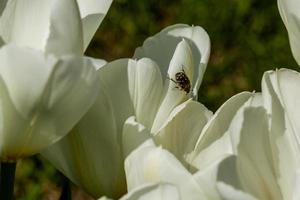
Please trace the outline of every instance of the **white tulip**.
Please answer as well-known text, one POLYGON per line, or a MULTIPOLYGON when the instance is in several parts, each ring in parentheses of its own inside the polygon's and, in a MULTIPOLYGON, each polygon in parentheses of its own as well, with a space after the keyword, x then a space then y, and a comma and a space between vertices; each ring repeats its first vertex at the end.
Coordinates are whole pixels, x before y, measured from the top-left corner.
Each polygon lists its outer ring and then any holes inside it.
MULTIPOLYGON (((122 200, 154 200, 152 199, 159 200, 180 200, 182 199, 176 186, 166 183, 161 183, 157 184, 147 184, 140 186, 129 192, 121 198, 119 199, 122 200)), ((113 200, 104 196, 97 200, 113 200)))
POLYGON ((265 104, 268 114, 272 116, 270 123, 271 125, 272 143, 276 143, 276 150, 272 151, 276 154, 272 157, 278 157, 278 169, 280 174, 279 183, 284 199, 298 199, 294 197, 299 195, 299 193, 295 186, 298 181, 298 177, 297 172, 300 166, 300 161, 299 157, 300 149, 299 147, 300 143, 299 117, 298 110, 300 103, 297 92, 298 88, 300 85, 300 74, 295 71, 287 69, 279 69, 281 70, 265 72, 262 83, 262 88, 265 104))
POLYGON ((19 158, 37 153, 42 149, 64 137, 93 103, 97 95, 99 85, 93 64, 99 61, 82 57, 84 51, 111 4, 111 0, 82 0, 5 0, 0 3, 0 50, 0 65, 2 110, 0 136, 0 157, 2 162, 15 161, 19 158))
POLYGON ((83 58, 71 56, 64 56, 59 59, 51 55, 45 56, 43 52, 27 48, 21 48, 11 44, 0 47, 0 70, 1 80, 0 85, 1 89, 0 100, 1 98, 0 137, 0 158, 2 162, 15 161, 19 158, 31 155, 62 138, 74 125, 93 103, 97 93, 98 82, 94 73, 95 71, 93 66, 89 60, 83 58))
MULTIPOLYGON (((178 189, 173 185, 166 183, 161 183, 159 184, 148 184, 140 186, 137 188, 131 191, 127 194, 123 196, 120 200, 154 200, 152 199, 159 200, 179 200, 181 199, 179 195, 178 189)), ((106 197, 101 197, 103 198, 97 199, 100 200, 110 200, 106 197)))
POLYGON ((277 0, 279 10, 280 14, 288 32, 291 49, 294 57, 298 64, 299 66, 300 64, 300 1, 298 0, 277 0))
MULTIPOLYGON (((210 39, 208 35, 205 30, 201 27, 197 26, 190 26, 183 24, 175 24, 177 25, 170 26, 164 29, 160 32, 152 37, 148 38, 144 43, 142 47, 137 48, 135 52, 134 57, 139 59, 145 57, 150 58, 156 62, 161 69, 162 76, 165 77, 167 76, 168 67, 172 58, 174 55, 174 50, 183 37, 188 44, 192 55, 187 55, 193 58, 192 64, 191 68, 193 75, 191 79, 192 81, 192 96, 197 100, 198 91, 201 84, 206 67, 209 59, 210 53, 210 39)), ((174 63, 177 64, 185 64, 183 63, 174 63)))
POLYGON ((229 187, 241 191, 248 192, 252 199, 279 200, 294 200, 299 199, 300 194, 298 189, 300 164, 299 153, 299 133, 298 129, 299 123, 299 115, 297 111, 300 102, 298 98, 298 93, 294 91, 300 87, 300 74, 294 71, 285 69, 280 70, 266 72, 263 77, 262 84, 262 95, 260 106, 259 104, 243 107, 231 123, 231 127, 236 127, 234 130, 240 134, 234 155, 228 158, 221 163, 218 176, 219 185, 219 191, 224 197, 228 197, 224 189, 229 187))
MULTIPOLYGON (((219 195, 218 191, 214 187, 217 176, 217 170, 218 162, 208 167, 204 173, 199 173, 191 174, 174 155, 161 147, 157 147, 152 139, 148 139, 141 145, 137 148, 133 150, 125 160, 125 166, 128 194, 121 198, 121 200, 126 199, 183 199, 219 200, 223 199, 219 195)), ((137 135, 143 135, 148 131, 135 121, 127 121, 127 130, 130 130, 130 134, 137 135)), ((225 192, 229 195, 234 199, 236 199, 247 197, 248 195, 238 191, 232 190, 225 192)), ((131 144, 125 142, 124 146, 131 144)))
POLYGON ((186 156, 188 162, 199 170, 201 170, 217 160, 221 160, 225 158, 234 153, 234 148, 235 144, 239 137, 239 133, 233 129, 236 127, 231 127, 230 125, 232 121, 238 114, 239 110, 250 104, 253 104, 254 99, 258 99, 258 95, 248 92, 242 92, 232 97, 223 104, 216 112, 210 120, 203 129, 193 150, 190 154, 186 156))
POLYGON ((39 50, 59 56, 67 54, 73 54, 82 55, 109 8, 112 0, 29 0, 6 0, 0 3, 0 36, 5 43, 13 43, 19 46, 31 47, 39 50))
MULTIPOLYGON (((161 147, 157 147, 151 139, 147 139, 144 143, 134 150, 132 152, 125 160, 125 167, 127 186, 129 192, 145 184, 149 184, 168 183, 174 186, 178 189, 180 199, 197 199, 218 200, 222 199, 215 187, 217 178, 217 166, 219 165, 219 161, 216 162, 207 167, 201 172, 199 171, 193 174, 190 173, 174 155, 161 147)), ((226 193, 232 195, 232 197, 248 195, 233 190, 226 193)), ((136 129, 136 136, 142 131, 140 129, 136 129)), ((127 123, 128 126, 136 126, 132 123, 127 123)))
MULTIPOLYGON (((277 158, 272 156, 272 150, 270 138, 272 136, 269 132, 268 116, 265 109, 261 107, 256 108, 248 107, 243 112, 242 120, 232 122, 236 125, 240 127, 240 140, 237 149, 236 155, 227 158, 220 166, 218 180, 222 183, 220 187, 229 185, 237 190, 248 192, 253 198, 269 200, 283 199, 281 191, 278 182, 280 179, 281 174, 277 174, 278 167, 277 158)), ((225 192, 224 196, 227 196, 225 192)))
MULTIPOLYGON (((97 100, 89 111, 77 125, 70 134, 58 143, 47 149, 43 154, 49 160, 68 177, 95 197, 106 196, 116 198, 126 192, 126 187, 123 163, 127 155, 149 137, 153 137, 160 144, 176 155, 179 160, 184 163, 184 155, 192 150, 204 124, 209 120, 211 113, 202 105, 190 99, 191 97, 195 98, 207 63, 210 46, 209 38, 204 30, 199 27, 190 27, 186 25, 175 25, 164 30, 145 42, 144 46, 136 51, 135 57, 139 57, 139 60, 125 59, 114 61, 98 69, 98 74, 101 86, 97 100), (135 121, 147 130, 147 133, 136 135, 127 130, 127 124, 135 121), (177 73, 183 73, 191 84, 190 91, 184 91, 182 87, 187 86, 178 84, 175 77, 177 73), (141 57, 150 57, 154 60, 141 57), (124 143, 129 144, 124 147, 124 143)), ((136 128, 141 128, 138 124, 136 128)))
POLYGON ((144 200, 151 200, 155 199, 156 200, 180 200, 181 198, 178 189, 173 185, 166 183, 161 183, 159 184, 149 184, 141 186, 131 191, 120 199, 121 200, 139 200, 137 199, 144 200))

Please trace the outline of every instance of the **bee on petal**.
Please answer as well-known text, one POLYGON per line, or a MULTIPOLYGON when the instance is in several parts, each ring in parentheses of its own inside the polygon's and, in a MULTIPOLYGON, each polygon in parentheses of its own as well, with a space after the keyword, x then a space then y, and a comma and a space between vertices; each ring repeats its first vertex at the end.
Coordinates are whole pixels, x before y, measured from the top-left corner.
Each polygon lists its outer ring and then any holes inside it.
POLYGON ((181 71, 176 73, 175 75, 175 79, 170 78, 168 78, 176 84, 176 87, 174 88, 178 88, 178 89, 183 91, 187 94, 189 93, 191 89, 191 85, 190 81, 183 68, 182 69, 181 71))

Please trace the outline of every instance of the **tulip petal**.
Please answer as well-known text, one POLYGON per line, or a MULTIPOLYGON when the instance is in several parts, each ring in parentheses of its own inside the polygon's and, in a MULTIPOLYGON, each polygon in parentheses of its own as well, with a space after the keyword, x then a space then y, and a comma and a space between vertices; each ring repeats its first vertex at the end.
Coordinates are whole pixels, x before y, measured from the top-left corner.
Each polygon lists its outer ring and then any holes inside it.
POLYGON ((24 1, 16 0, 8 0, 8 1, 0 19, 0 34, 3 39, 6 43, 12 42, 18 45, 30 47, 41 50, 44 50, 48 36, 50 23, 49 19, 51 14, 52 1, 48 0, 22 0, 24 1))
POLYGON ((83 33, 79 10, 77 4, 76 0, 65 0, 63 1, 59 0, 55 0, 52 6, 50 20, 50 30, 49 35, 47 40, 46 51, 53 54, 58 55, 73 54, 82 55, 84 51, 83 50, 83 33))
POLYGON ((242 121, 235 121, 235 123, 241 123, 242 127, 240 133, 241 133, 240 140, 236 157, 232 156, 225 160, 220 166, 218 178, 220 181, 230 185, 235 189, 242 190, 260 199, 282 199, 281 191, 277 183, 276 174, 272 157, 271 146, 269 136, 268 117, 266 111, 263 107, 249 107, 244 110, 244 116, 242 121))
POLYGON ((146 129, 143 125, 137 122, 136 121, 134 116, 132 116, 125 121, 123 129, 123 133, 122 137, 123 143, 122 141, 123 147, 123 153, 125 159, 134 149, 135 149, 140 145, 150 138, 150 131, 146 129))
POLYGON ((255 107, 250 107, 244 110, 244 118, 242 124, 241 134, 240 138, 240 142, 238 146, 238 150, 236 164, 239 178, 242 188, 247 192, 255 196, 259 199, 282 199, 281 192, 276 180, 276 174, 272 158, 271 146, 269 138, 269 131, 267 114, 264 108, 260 107, 254 108, 255 107))
MULTIPOLYGON (((52 112, 54 124, 56 124, 56 129, 62 132, 70 131, 71 127, 73 127, 86 112, 94 102, 97 96, 98 88, 98 82, 94 67, 93 66, 89 59, 84 58, 80 57, 68 56, 60 59, 53 70, 50 78, 44 92, 42 99, 42 104, 45 104, 46 109, 51 110, 52 112)), ((40 122, 42 126, 49 119, 44 117, 45 122, 40 122)))
POLYGON ((86 115, 80 121, 75 127, 72 132, 60 141, 43 152, 43 155, 57 168, 61 171, 76 184, 82 187, 90 194, 95 197, 99 197, 103 195, 115 198, 126 192, 125 176, 123 167, 122 140, 122 131, 124 122, 131 116, 134 115, 134 111, 128 87, 127 67, 129 59, 121 59, 109 63, 98 70, 99 84, 100 85, 97 99, 86 115))
POLYGON ((97 200, 114 200, 109 198, 108 198, 105 196, 102 197, 97 200))
POLYGON ((193 66, 193 78, 191 78, 193 87, 192 92, 193 96, 196 100, 198 92, 206 67, 209 58, 210 52, 210 40, 208 35, 204 29, 198 26, 190 26, 183 24, 176 24, 178 25, 173 25, 166 28, 159 33, 149 38, 144 42, 143 46, 136 49, 134 57, 137 58, 148 57, 154 60, 158 64, 161 69, 163 78, 167 75, 167 68, 173 56, 174 51, 178 43, 183 39, 188 42, 192 52, 192 56, 194 61, 193 66))
POLYGON ((300 13, 300 6, 299 1, 295 0, 277 0, 280 14, 288 32, 291 49, 294 57, 298 64, 299 66, 300 64, 300 13))
POLYGON ((293 198, 291 199, 296 200, 300 198, 300 191, 298 189, 300 185, 300 171, 298 168, 295 173, 295 179, 293 193, 293 198))
POLYGON ((230 156, 229 156, 220 163, 219 166, 217 177, 218 181, 217 182, 217 187, 220 194, 224 200, 236 200, 243 199, 248 200, 256 199, 256 198, 249 194, 244 192, 242 186, 239 176, 239 173, 237 167, 237 157, 236 155, 232 155, 230 156))
POLYGON ((82 22, 83 30, 83 34, 84 50, 87 48, 92 38, 105 16, 112 2, 112 0, 77 0, 80 12, 82 22))
POLYGON ((262 84, 262 89, 264 96, 265 106, 271 116, 271 126, 272 138, 270 136, 274 160, 277 164, 276 169, 279 176, 278 178, 278 182, 280 186, 284 197, 288 199, 292 199, 293 190, 295 174, 293 173, 300 167, 300 161, 299 156, 300 150, 299 145, 300 145, 298 129, 299 128, 298 115, 297 111, 299 103, 297 103, 298 94, 294 92, 300 83, 299 73, 291 70, 282 69, 275 72, 273 71, 266 72, 263 77, 262 84))
POLYGON ((95 69, 98 70, 102 67, 106 65, 107 63, 107 61, 102 59, 97 59, 92 57, 88 57, 94 65, 95 69))
POLYGON ((156 141, 169 151, 174 155, 183 163, 185 163, 185 155, 193 150, 196 142, 200 135, 201 131, 212 115, 212 114, 206 107, 199 103, 194 101, 188 100, 175 108, 170 115, 165 123, 162 128, 155 136, 156 141))
POLYGON ((269 71, 271 72, 266 72, 264 77, 264 81, 269 81, 268 87, 263 86, 263 91, 270 93, 271 88, 274 92, 279 101, 287 115, 287 119, 291 124, 294 136, 294 139, 297 143, 297 147, 300 151, 300 133, 299 135, 300 128, 300 124, 298 119, 300 119, 300 107, 299 109, 300 101, 300 95, 297 91, 300 86, 300 74, 295 71, 287 69, 282 69, 275 72, 269 71))
POLYGON ((214 161, 224 156, 227 157, 228 153, 232 153, 232 148, 230 136, 228 132, 231 122, 239 109, 254 95, 249 92, 243 92, 232 97, 223 104, 217 111, 203 129, 193 151, 187 158, 188 162, 199 169, 214 161))
POLYGON ((0 73, 2 78, 5 83, 11 98, 11 99, 19 113, 25 118, 29 117, 33 111, 35 107, 41 96, 50 76, 51 76, 53 66, 57 63, 57 59, 51 56, 45 57, 43 53, 39 51, 35 51, 31 49, 21 48, 17 47, 13 45, 8 45, 0 48, 0 73))
POLYGON ((126 158, 125 163, 125 171, 127 179, 128 192, 140 185, 149 183, 158 183, 165 182, 174 185, 179 189, 181 198, 184 199, 198 199, 201 197, 205 197, 201 189, 191 175, 184 167, 172 154, 165 150, 160 147, 155 147, 155 144, 149 140, 143 144, 136 149, 126 158))
POLYGON ((173 109, 178 105, 185 101, 189 98, 188 92, 183 90, 181 86, 176 83, 176 77, 175 79, 176 74, 182 72, 191 80, 193 73, 193 59, 191 50, 188 44, 185 40, 182 40, 177 46, 174 53, 173 58, 171 59, 168 71, 168 78, 166 86, 165 84, 166 89, 166 93, 164 98, 155 117, 151 131, 153 134, 157 133, 173 109))
POLYGON ((170 200, 181 200, 180 195, 178 190, 174 185, 163 183, 159 184, 149 184, 141 186, 131 191, 126 195, 119 200, 122 200, 170 200))
POLYGON ((169 78, 171 78, 175 79, 175 75, 179 72, 184 72, 188 78, 188 79, 192 81, 193 79, 193 73, 194 71, 193 64, 194 66, 191 48, 186 40, 183 39, 181 42, 179 42, 176 48, 172 58, 170 62, 168 70, 168 74, 169 78))
POLYGON ((132 60, 128 62, 128 79, 129 89, 132 100, 135 110, 135 114, 137 121, 147 127, 151 127, 161 101, 163 89, 163 84, 161 75, 158 66, 150 59, 145 58, 137 61, 132 60))
POLYGON ((237 190, 231 186, 226 184, 222 182, 219 182, 218 185, 218 189, 221 194, 223 200, 258 200, 258 199, 254 197, 249 194, 243 192, 239 190, 237 190))
POLYGON ((9 0, 0 19, 0 34, 5 42, 7 43, 11 42, 21 46, 31 47, 40 50, 49 52, 57 55, 72 54, 70 53, 83 54, 83 40, 81 20, 76 0, 21 0, 9 0))
POLYGON ((95 99, 97 94, 97 88, 92 87, 97 81, 92 64, 85 59, 73 57, 68 57, 57 60, 50 56, 45 57, 43 53, 32 49, 22 48, 16 47, 11 44, 0 49, 0 69, 3 92, 1 95, 2 100, 2 120, 3 124, 1 130, 1 159, 15 159, 33 154, 62 138, 69 131, 88 109, 95 99))
POLYGON ((220 163, 224 160, 222 157, 221 159, 217 159, 211 164, 200 170, 196 171, 193 175, 194 178, 197 182, 201 188, 204 192, 208 199, 213 199, 218 200, 216 199, 221 199, 217 186, 217 179, 218 171, 220 163))
POLYGON ((227 176, 230 180, 230 184, 233 181, 239 181, 236 173, 235 160, 235 156, 229 156, 224 159, 222 158, 217 160, 209 166, 204 169, 197 171, 194 175, 201 188, 205 191, 209 191, 205 195, 209 195, 209 199, 235 200, 256 200, 255 198, 248 194, 234 187, 237 184, 229 185, 219 180, 224 180, 227 176))

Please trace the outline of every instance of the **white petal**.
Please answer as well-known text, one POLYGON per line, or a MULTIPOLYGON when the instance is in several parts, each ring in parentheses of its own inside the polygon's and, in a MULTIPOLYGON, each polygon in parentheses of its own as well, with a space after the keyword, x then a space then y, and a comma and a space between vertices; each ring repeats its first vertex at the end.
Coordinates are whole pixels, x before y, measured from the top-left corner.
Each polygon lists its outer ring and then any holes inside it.
POLYGON ((212 115, 212 114, 206 107, 199 103, 194 101, 189 100, 181 104, 174 109, 170 115, 160 131, 155 135, 156 140, 165 148, 169 150, 174 155, 184 164, 185 155, 193 150, 197 140, 199 138, 201 131, 212 115))
MULTIPOLYGON (((69 56, 67 57, 62 57, 58 62, 52 71, 51 76, 47 83, 46 90, 44 91, 41 104, 43 104, 45 111, 51 112, 50 116, 53 117, 53 124, 56 124, 56 129, 60 132, 68 132, 88 110, 96 98, 98 93, 98 81, 95 69, 89 59, 78 57, 69 56)), ((51 119, 48 117, 36 124, 42 123, 39 125, 45 125, 46 121, 51 119)))
POLYGON ((165 96, 161 104, 154 120, 151 132, 156 133, 160 128, 171 112, 175 107, 185 101, 189 98, 188 91, 184 91, 181 86, 176 83, 176 79, 175 77, 177 73, 182 73, 186 74, 190 82, 193 75, 193 60, 191 51, 189 47, 188 43, 183 40, 178 44, 176 48, 173 56, 170 62, 168 73, 168 78, 166 87, 167 89, 165 96))
POLYGON ((231 148, 232 149, 230 141, 230 137, 227 132, 232 120, 236 114, 239 109, 248 101, 252 94, 248 92, 244 92, 234 96, 224 103, 217 111, 213 116, 210 121, 206 124, 201 133, 194 150, 188 157, 188 161, 196 167, 200 169, 201 167, 206 165, 205 160, 209 162, 221 157, 227 156, 227 154, 232 152, 231 148), (212 146, 208 149, 205 149, 210 146, 212 146))
POLYGON ((63 1, 59 0, 55 0, 52 6, 50 20, 50 32, 47 41, 46 47, 46 51, 58 55, 72 54, 83 55, 83 37, 82 26, 80 18, 80 14, 78 8, 76 0, 65 0, 63 1))
POLYGON ((1 139, 0 145, 1 159, 14 159, 34 154, 65 136, 91 105, 94 101, 97 94, 97 90, 94 86, 97 81, 94 68, 91 63, 81 58, 69 57, 58 61, 50 57, 46 58, 41 52, 30 49, 24 49, 11 46, 4 46, 0 51, 0 57, 1 63, 0 67, 3 91, 1 95, 1 108, 2 112, 1 121, 2 122, 0 135, 1 139))
POLYGON ((158 67, 152 60, 145 58, 138 61, 130 60, 128 63, 128 79, 129 89, 135 111, 135 115, 138 122, 146 126, 147 127, 151 127, 161 101, 162 96, 163 88, 162 78, 158 67))
MULTIPOLYGON (((255 194, 251 194, 247 193, 246 192, 248 188, 243 188, 243 186, 239 177, 240 173, 238 167, 238 163, 237 158, 237 156, 233 156, 233 155, 228 157, 221 162, 219 166, 218 173, 218 177, 217 188, 219 193, 222 197, 222 199, 227 200, 256 200, 256 199, 253 195, 255 194)), ((264 190, 264 187, 260 188, 264 190)), ((258 187, 261 186, 260 184, 258 187)))
POLYGON ((219 182, 218 185, 219 192, 220 192, 223 199, 224 200, 259 200, 249 194, 243 192, 239 190, 237 190, 233 187, 222 182, 219 182))
POLYGON ((243 192, 237 189, 230 185, 228 185, 223 182, 218 181, 220 175, 222 176, 226 176, 230 177, 231 180, 235 178, 237 178, 231 172, 235 172, 234 169, 237 169, 232 165, 235 165, 235 162, 231 162, 231 165, 225 167, 232 167, 230 168, 225 168, 224 170, 224 163, 228 164, 228 161, 233 161, 231 158, 234 156, 231 156, 225 159, 222 158, 217 160, 217 159, 209 166, 208 166, 201 170, 197 171, 194 175, 194 176, 198 183, 209 199, 235 200, 255 200, 255 198, 250 195, 243 192))
POLYGON ((98 199, 99 200, 113 200, 104 196, 98 199))
POLYGON ((66 0, 62 1, 58 0, 9 0, 0 20, 0 34, 6 43, 11 42, 23 46, 30 47, 52 53, 56 55, 61 55, 74 53, 79 54, 83 54, 83 40, 81 20, 76 0, 66 0))
POLYGON ((213 200, 221 199, 217 186, 217 179, 219 166, 220 164, 223 160, 223 158, 219 159, 215 159, 215 161, 211 164, 200 170, 196 171, 193 175, 193 176, 201 188, 204 192, 208 199, 215 199, 213 200))
POLYGON ((188 43, 183 39, 177 46, 174 53, 169 65, 168 72, 169 78, 175 79, 175 77, 176 73, 184 71, 188 78, 192 81, 193 79, 193 74, 194 70, 193 66, 194 66, 192 54, 192 52, 190 48, 188 43))
POLYGON ((240 134, 242 126, 244 111, 247 107, 251 106, 253 107, 262 106, 262 97, 260 93, 255 93, 250 96, 247 101, 238 108, 233 106, 238 106, 238 104, 234 105, 232 104, 233 102, 242 103, 238 101, 234 101, 234 98, 241 98, 242 96, 237 95, 230 100, 224 104, 224 107, 219 109, 220 113, 216 117, 211 119, 211 129, 209 128, 210 122, 204 128, 202 132, 198 141, 201 143, 202 135, 210 134, 214 134, 215 138, 208 138, 210 143, 202 143, 204 147, 202 150, 196 147, 196 151, 192 152, 187 158, 187 161, 201 171, 204 167, 205 168, 213 163, 217 160, 223 159, 237 152, 237 146, 239 142, 240 138, 240 134), (227 121, 230 124, 223 124, 226 120, 219 121, 213 122, 213 120, 218 120, 223 119, 220 117, 226 117, 225 112, 231 117, 231 121, 227 121), (220 136, 214 132, 209 131, 219 131, 223 131, 223 135, 220 136), (226 127, 225 132, 219 127, 226 127), (233 110, 228 110, 228 108, 233 108, 233 110), (236 112, 234 116, 232 112, 236 112), (209 129, 204 129, 207 127, 209 129))
POLYGON ((291 199, 296 200, 300 198, 300 191, 298 189, 300 185, 300 170, 298 169, 297 169, 294 176, 295 176, 295 178, 293 190, 293 198, 291 199))
POLYGON ((153 184, 149 184, 138 187, 130 192, 120 199, 121 200, 181 200, 180 195, 178 190, 174 185, 163 183, 165 184, 159 184, 155 185, 153 184))
MULTIPOLYGON (((59 170, 73 182, 84 189, 89 194, 96 198, 105 195, 112 198, 116 198, 122 193, 126 192, 125 176, 123 170, 123 161, 121 149, 114 135, 116 133, 111 129, 115 128, 108 125, 98 126, 95 124, 100 122, 90 116, 95 113, 89 112, 79 123, 72 132, 71 132, 64 138, 49 148, 42 152, 42 155, 46 158, 59 170)), ((103 117, 98 120, 104 119, 103 117)))
POLYGON ((262 83, 262 89, 264 96, 264 100, 265 106, 271 116, 271 130, 272 134, 270 138, 273 155, 275 162, 279 164, 276 168, 278 175, 278 181, 284 197, 288 199, 292 199, 295 173, 294 173, 300 165, 299 155, 300 151, 299 134, 297 130, 299 129, 298 115, 297 111, 298 105, 297 92, 294 92, 299 84, 299 74, 291 70, 283 69, 275 72, 273 71, 265 72, 262 83))
POLYGON ((140 145, 144 143, 146 140, 150 138, 150 131, 146 129, 143 125, 137 122, 136 123, 135 117, 132 116, 126 120, 124 124, 122 137, 123 151, 124 158, 125 158, 135 149, 140 145))
POLYGON ((94 34, 104 18, 112 2, 112 0, 77 0, 81 16, 82 24, 83 28, 84 44, 84 49, 86 49, 92 38, 94 34))
MULTIPOLYGON (((270 83, 266 83, 265 86, 263 84, 263 92, 269 93, 273 91, 274 94, 270 94, 278 98, 279 101, 287 115, 287 119, 290 124, 291 122, 292 129, 294 132, 294 136, 296 140, 298 148, 300 147, 300 118, 300 95, 297 91, 300 86, 300 74, 295 71, 286 69, 282 69, 275 72, 270 71, 270 72, 265 73, 264 78, 265 83, 267 81, 270 83)), ((268 104, 267 107, 271 107, 268 104)))
POLYGON ((16 0, 9 0, 2 15, 0 19, 0 34, 3 39, 6 43, 11 42, 21 45, 30 47, 35 48, 40 50, 44 50, 49 33, 50 19, 52 5, 54 1, 46 0, 22 0, 24 1, 16 0))
POLYGON ((241 184, 245 191, 248 192, 259 199, 282 199, 281 193, 276 180, 276 174, 274 168, 274 164, 272 158, 271 147, 269 139, 269 133, 268 120, 267 115, 265 109, 257 107, 259 108, 251 108, 245 109, 244 114, 243 125, 241 131, 240 142, 238 146, 237 168, 241 184))
POLYGON ((135 150, 126 158, 125 163, 125 173, 126 173, 128 192, 140 185, 150 183, 155 183, 166 182, 175 185, 179 189, 182 199, 198 199, 201 197, 205 197, 201 189, 192 176, 181 164, 174 156, 167 151, 159 147, 155 147, 153 142, 151 146, 148 141, 146 143, 140 146, 135 150))
POLYGON ((88 57, 94 65, 95 69, 97 70, 106 65, 107 63, 107 61, 102 59, 92 58, 94 57, 88 57))
POLYGON ((126 119, 134 114, 128 87, 127 68, 129 59, 122 59, 107 64, 98 70, 99 82, 100 87, 98 96, 95 102, 88 112, 75 127, 73 131, 60 141, 42 153, 53 165, 61 171, 69 178, 78 185, 82 187, 89 193, 95 197, 99 197, 103 195, 116 198, 119 195, 126 192, 125 176, 123 164, 122 143, 122 133, 123 125, 126 119))
POLYGON ((29 117, 33 111, 41 96, 52 72, 52 69, 58 60, 51 56, 45 57, 43 53, 39 51, 34 50, 25 48, 21 48, 11 45, 1 47, 0 52, 0 73, 2 78, 6 85, 8 92, 10 95, 11 99, 19 113, 25 118, 29 117))
POLYGON ((142 47, 137 48, 134 57, 138 58, 147 57, 152 59, 157 62, 160 67, 162 71, 162 75, 165 76, 167 75, 167 67, 173 55, 175 49, 178 43, 184 38, 189 44, 191 48, 194 62, 193 65, 194 70, 192 81, 193 91, 192 93, 195 99, 197 96, 198 90, 202 81, 203 75, 204 74, 209 57, 210 53, 210 40, 208 35, 202 27, 196 26, 190 26, 182 24, 176 24, 178 25, 173 25, 166 28, 159 33, 154 36, 147 39, 144 43, 142 47))
POLYGON ((294 57, 299 65, 300 65, 300 13, 300 5, 298 0, 277 0, 278 4, 278 7, 283 21, 286 27, 288 32, 291 49, 294 57))
MULTIPOLYGON (((133 61, 129 59, 120 59, 107 64, 99 69, 98 72, 100 79, 100 84, 102 88, 103 92, 103 96, 108 99, 109 99, 105 106, 109 103, 111 108, 113 108, 113 114, 116 122, 118 132, 121 133, 123 125, 126 119, 130 116, 134 115, 134 109, 130 95, 129 86, 128 64, 133 61)), ((103 97, 99 97, 100 100, 103 97)))

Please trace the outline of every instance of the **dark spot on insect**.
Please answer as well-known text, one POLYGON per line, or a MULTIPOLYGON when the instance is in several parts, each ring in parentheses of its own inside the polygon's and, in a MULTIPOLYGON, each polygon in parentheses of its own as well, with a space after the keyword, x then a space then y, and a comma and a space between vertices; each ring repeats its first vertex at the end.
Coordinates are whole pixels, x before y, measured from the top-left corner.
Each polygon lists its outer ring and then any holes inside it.
POLYGON ((190 81, 185 72, 183 68, 181 71, 176 73, 175 76, 175 80, 171 78, 168 78, 176 84, 176 87, 174 88, 177 88, 181 90, 186 92, 187 95, 189 93, 191 89, 191 85, 190 81))

